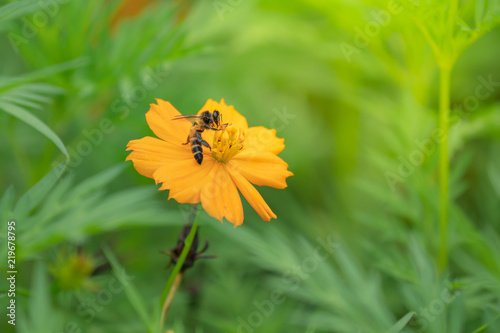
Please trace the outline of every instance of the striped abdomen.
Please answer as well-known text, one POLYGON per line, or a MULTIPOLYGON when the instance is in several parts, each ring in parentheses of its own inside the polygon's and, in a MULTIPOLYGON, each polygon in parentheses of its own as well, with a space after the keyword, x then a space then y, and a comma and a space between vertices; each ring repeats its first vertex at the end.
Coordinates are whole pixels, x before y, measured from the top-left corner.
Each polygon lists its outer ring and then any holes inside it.
POLYGON ((191 144, 191 150, 195 159, 197 163, 201 165, 203 158, 202 138, 201 137, 200 131, 193 129, 193 133, 191 134, 189 139, 191 144))

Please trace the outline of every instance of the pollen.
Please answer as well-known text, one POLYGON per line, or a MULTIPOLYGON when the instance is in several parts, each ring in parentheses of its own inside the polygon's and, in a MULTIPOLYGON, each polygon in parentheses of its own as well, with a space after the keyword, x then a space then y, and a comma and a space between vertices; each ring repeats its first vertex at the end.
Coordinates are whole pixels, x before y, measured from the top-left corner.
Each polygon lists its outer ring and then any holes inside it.
POLYGON ((244 140, 245 136, 243 131, 236 127, 230 125, 225 127, 224 127, 219 131, 215 132, 214 139, 212 147, 212 155, 218 162, 226 163, 237 154, 244 149, 244 140))

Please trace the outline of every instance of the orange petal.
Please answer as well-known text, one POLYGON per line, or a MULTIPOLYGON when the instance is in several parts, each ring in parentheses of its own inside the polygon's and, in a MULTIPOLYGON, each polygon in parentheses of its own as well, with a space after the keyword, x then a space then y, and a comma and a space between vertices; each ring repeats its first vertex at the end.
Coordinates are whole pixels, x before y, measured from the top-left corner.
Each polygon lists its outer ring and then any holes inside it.
POLYGON ((233 105, 227 106, 222 98, 220 103, 219 103, 211 99, 208 99, 205 105, 201 109, 198 114, 204 111, 208 111, 212 112, 217 109, 222 115, 222 124, 228 123, 245 130, 249 127, 245 117, 235 110, 233 105))
POLYGON ((257 212, 264 221, 270 221, 271 217, 276 219, 276 215, 272 211, 260 194, 251 183, 236 170, 232 166, 227 164, 226 167, 231 177, 235 184, 246 199, 249 203, 257 212))
POLYGON ((144 137, 140 139, 128 141, 127 150, 134 150, 127 156, 126 160, 132 160, 135 168, 141 175, 151 178, 153 178, 153 173, 163 165, 170 163, 170 161, 180 158, 188 158, 191 154, 190 149, 180 145, 180 147, 156 138, 150 137, 144 137))
POLYGON ((259 150, 266 150, 276 154, 280 153, 285 147, 283 138, 276 138, 276 129, 268 129, 264 127, 260 126, 255 126, 257 127, 252 127, 247 130, 245 138, 245 147, 249 148, 253 148, 259 150))
POLYGON ((245 178, 252 183, 259 186, 267 186, 282 189, 287 187, 286 178, 293 175, 293 173, 287 170, 288 166, 281 158, 268 151, 257 151, 253 149, 245 149, 234 157, 228 163, 233 169, 237 171, 245 178))
POLYGON ((201 193, 201 202, 204 209, 209 215, 221 221, 224 217, 236 226, 243 224, 243 210, 240 196, 233 181, 229 175, 224 164, 216 162, 216 164, 208 177, 209 181, 203 186, 201 193))
POLYGON ((149 126, 156 136, 164 140, 173 144, 179 144, 186 142, 190 127, 192 126, 190 121, 185 119, 173 120, 174 117, 181 115, 172 105, 171 103, 160 99, 156 99, 158 104, 150 104, 150 109, 146 114, 146 119, 149 126))
POLYGON ((180 203, 196 203, 200 202, 200 193, 203 186, 209 181, 207 177, 215 166, 215 161, 212 157, 205 154, 204 159, 201 165, 196 162, 191 153, 189 158, 179 159, 173 159, 158 169, 153 175, 156 183, 163 183, 159 190, 170 190, 169 195, 169 199, 174 199, 180 203))

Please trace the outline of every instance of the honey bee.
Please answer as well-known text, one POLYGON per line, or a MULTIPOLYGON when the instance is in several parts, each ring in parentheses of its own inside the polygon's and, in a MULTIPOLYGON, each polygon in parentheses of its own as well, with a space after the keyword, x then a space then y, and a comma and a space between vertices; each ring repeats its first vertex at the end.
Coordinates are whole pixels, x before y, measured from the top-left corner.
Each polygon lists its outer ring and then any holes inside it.
MULTIPOLYGON (((205 111, 198 115, 180 115, 173 118, 173 120, 185 119, 192 120, 193 124, 188 135, 187 140, 183 145, 190 143, 191 145, 191 150, 195 159, 197 163, 201 165, 203 158, 203 152, 202 145, 210 149, 211 151, 211 148, 207 141, 203 140, 201 133, 205 130, 212 130, 217 131, 221 130, 220 125, 222 120, 222 116, 219 111, 215 110, 213 111, 215 112, 205 111)), ((224 127, 229 124, 223 124, 224 127)))

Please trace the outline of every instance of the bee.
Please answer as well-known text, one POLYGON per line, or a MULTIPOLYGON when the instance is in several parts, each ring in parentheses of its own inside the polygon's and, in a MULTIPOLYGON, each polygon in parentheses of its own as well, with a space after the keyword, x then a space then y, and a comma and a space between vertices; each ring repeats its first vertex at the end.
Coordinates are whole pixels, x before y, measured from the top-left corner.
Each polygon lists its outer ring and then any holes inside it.
MULTIPOLYGON (((207 141, 203 140, 201 133, 205 130, 212 130, 217 131, 221 130, 220 125, 222 120, 222 116, 219 111, 215 110, 213 111, 215 112, 205 111, 198 115, 180 115, 173 118, 173 120, 186 119, 193 120, 193 124, 188 135, 187 140, 183 145, 190 143, 191 145, 191 150, 195 159, 197 163, 201 165, 203 158, 203 152, 202 145, 210 149, 211 151, 211 148, 207 141)), ((226 126, 229 124, 224 124, 221 126, 226 126)))
MULTIPOLYGON (((203 248, 199 251, 197 251, 198 247, 198 230, 197 230, 187 256, 181 268, 181 272, 183 272, 187 269, 193 266, 197 259, 208 258, 216 258, 216 256, 210 255, 201 255, 208 249, 209 245, 208 239, 205 243, 203 248)), ((189 233, 191 229, 191 225, 185 225, 182 229, 178 239, 176 247, 170 250, 170 252, 161 251, 161 253, 168 255, 170 257, 170 261, 169 265, 175 265, 179 258, 184 247, 185 240, 189 233)))

